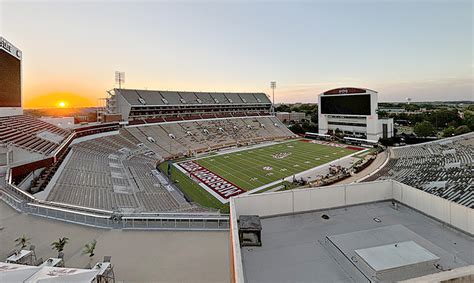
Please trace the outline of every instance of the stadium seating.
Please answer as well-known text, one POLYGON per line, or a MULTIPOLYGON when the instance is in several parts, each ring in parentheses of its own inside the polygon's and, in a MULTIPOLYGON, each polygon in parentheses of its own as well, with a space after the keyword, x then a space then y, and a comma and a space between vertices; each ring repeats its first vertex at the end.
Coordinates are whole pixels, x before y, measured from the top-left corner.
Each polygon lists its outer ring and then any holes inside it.
POLYGON ((157 212, 164 211, 175 212, 198 211, 202 209, 188 203, 180 193, 171 189, 159 179, 152 173, 161 158, 137 140, 129 132, 125 131, 120 135, 109 136, 83 142, 73 145, 60 175, 48 196, 47 200, 107 210, 133 212, 157 212))
POLYGON ((24 115, 16 115, 18 116, 0 117, 0 141, 4 143, 11 143, 16 146, 32 151, 47 155, 51 154, 71 132, 60 128, 32 117, 24 115))
POLYGON ((295 136, 280 121, 273 117, 249 117, 245 118, 221 119, 206 120, 186 121, 175 123, 167 123, 129 127, 122 129, 123 132, 133 136, 160 156, 165 159, 173 158, 225 147, 259 142, 267 140, 284 139, 295 136))
POLYGON ((295 135, 274 117, 259 116, 255 117, 200 120, 185 120, 168 123, 153 123, 148 119, 148 123, 132 125, 120 129, 118 134, 81 142, 72 146, 68 155, 64 160, 64 165, 48 196, 47 200, 107 210, 129 212, 203 212, 207 209, 194 204, 188 203, 182 193, 172 185, 167 183, 167 179, 154 169, 157 164, 165 160, 220 148, 269 140, 286 139, 295 135))
POLYGON ((474 133, 469 134, 433 142, 416 145, 397 148, 392 148, 392 156, 386 166, 365 181, 381 180, 386 179, 394 179, 408 185, 418 188, 436 195, 469 207, 474 207, 474 141, 474 133))

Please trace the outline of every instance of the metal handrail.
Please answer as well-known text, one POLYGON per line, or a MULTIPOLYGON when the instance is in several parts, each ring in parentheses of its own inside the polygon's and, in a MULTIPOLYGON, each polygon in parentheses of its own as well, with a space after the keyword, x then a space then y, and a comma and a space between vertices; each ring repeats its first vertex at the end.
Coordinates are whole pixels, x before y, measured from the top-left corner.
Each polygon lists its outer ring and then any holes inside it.
POLYGON ((20 189, 10 182, 9 174, 7 172, 6 185, 7 188, 0 190, 0 199, 18 211, 33 215, 50 218, 62 221, 101 228, 114 229, 134 229, 167 230, 192 230, 225 231, 229 229, 229 216, 212 213, 177 213, 167 212, 161 213, 125 214, 104 210, 85 207, 48 201, 39 200, 32 195, 20 189))

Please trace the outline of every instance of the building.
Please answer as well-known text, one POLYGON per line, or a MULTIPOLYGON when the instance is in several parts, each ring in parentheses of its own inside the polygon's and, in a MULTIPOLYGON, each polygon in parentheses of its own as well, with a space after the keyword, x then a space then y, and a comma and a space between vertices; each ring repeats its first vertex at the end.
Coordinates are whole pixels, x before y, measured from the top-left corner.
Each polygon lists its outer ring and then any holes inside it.
POLYGON ((53 162, 58 154, 64 150, 69 140, 71 132, 27 115, 23 115, 22 100, 22 53, 19 49, 2 37, 0 37, 0 150, 0 178, 3 178, 5 173, 10 166, 13 172, 20 166, 28 164, 35 164, 31 167, 24 166, 21 174, 30 173, 37 169, 53 162))
POLYGON ((230 212, 231 282, 398 282, 406 279, 412 282, 426 282, 419 277, 430 276, 430 282, 471 282, 474 271, 474 259, 472 255, 472 245, 474 230, 474 210, 470 208, 433 195, 395 181, 362 183, 240 196, 231 198, 230 212), (254 234, 243 231, 239 219, 259 216, 254 234), (255 242, 261 246, 251 245, 255 242))
POLYGON ((297 122, 301 122, 306 119, 306 114, 303 112, 297 112, 294 111, 290 112, 278 112, 276 113, 276 117, 281 121, 285 123, 289 123, 291 121, 297 122))
POLYGON ((339 132, 346 136, 362 138, 376 141, 380 138, 390 138, 394 135, 393 119, 379 119, 377 114, 378 96, 378 92, 368 89, 356 88, 350 87, 348 88, 337 88, 321 93, 318 97, 318 112, 319 118, 318 125, 320 134, 333 134, 339 132))
POLYGON ((198 92, 165 91, 153 90, 115 89, 109 92, 109 96, 106 100, 105 112, 100 114, 99 117, 112 114, 120 114, 123 121, 127 121, 141 119, 160 119, 156 122, 162 122, 161 119, 187 118, 188 119, 214 118, 218 115, 225 117, 258 116, 261 114, 269 114, 271 111, 272 103, 265 93, 220 93, 198 92))
POLYGON ((12 44, 2 37, 0 37, 0 61, 2 64, 0 70, 0 117, 16 115, 20 115, 23 113, 22 106, 22 97, 21 93, 22 87, 22 74, 21 70, 22 52, 12 44))

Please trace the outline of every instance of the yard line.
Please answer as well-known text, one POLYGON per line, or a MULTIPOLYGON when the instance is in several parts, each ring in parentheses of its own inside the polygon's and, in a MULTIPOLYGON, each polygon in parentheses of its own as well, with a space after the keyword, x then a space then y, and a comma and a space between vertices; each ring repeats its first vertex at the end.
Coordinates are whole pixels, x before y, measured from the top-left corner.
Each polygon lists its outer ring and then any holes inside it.
MULTIPOLYGON (((341 148, 332 148, 322 145, 307 144, 302 144, 298 141, 294 141, 254 149, 250 149, 233 153, 225 154, 218 156, 203 158, 197 162, 206 163, 202 165, 214 173, 224 175, 223 177, 230 175, 248 184, 254 185, 243 179, 237 174, 233 173, 241 171, 243 166, 247 172, 257 170, 259 174, 255 175, 244 174, 247 178, 263 178, 272 182, 288 175, 298 173, 324 164, 349 154, 346 149, 343 155, 339 152, 341 148), (267 156, 280 152, 289 145, 292 145, 296 147, 289 148, 287 152, 291 152, 293 156, 286 160, 270 160, 267 156), (284 168, 288 169, 283 174, 282 171, 272 170, 273 177, 265 176, 265 171, 262 171, 262 168, 255 168, 255 164, 270 166, 282 169, 284 168), (232 172, 213 168, 218 165, 226 168, 230 168, 232 172), (319 162, 314 162, 314 156, 321 156, 319 162), (308 161, 307 150, 311 150, 311 156, 308 161), (226 161, 227 158, 233 161, 239 160, 239 163, 226 161), (295 163, 299 163, 298 169, 294 169, 295 163), (207 159, 214 159, 214 161, 207 162, 207 159), (233 166, 233 164, 240 165, 244 165, 237 167, 233 166), (323 155, 327 155, 332 157, 323 157, 323 155), (319 147, 316 152, 314 147, 319 147), (247 155, 247 157, 239 157, 243 155, 247 155)), ((259 179, 258 182, 262 183, 259 179)))
MULTIPOLYGON (((232 169, 231 171, 223 170, 224 172, 222 173, 212 169, 212 167, 201 163, 199 163, 200 165, 204 167, 208 170, 221 177, 227 180, 244 189, 248 186, 241 186, 243 185, 238 183, 241 183, 234 180, 232 180, 226 175, 230 175, 243 182, 251 186, 255 185, 253 184, 233 173, 231 172, 238 172, 238 170, 235 170, 231 168, 232 169)), ((218 163, 223 167, 229 167, 222 163, 218 163)))
MULTIPOLYGON (((218 162, 221 167, 229 168, 234 172, 232 173, 228 171, 224 170, 224 173, 220 173, 219 170, 213 170, 212 167, 213 167, 210 163, 205 163, 211 165, 211 166, 207 166, 203 164, 199 163, 200 164, 210 171, 226 179, 229 179, 230 182, 237 183, 224 176, 221 176, 226 174, 231 175, 238 179, 243 181, 244 182, 253 186, 255 185, 239 177, 239 176, 235 174, 233 174, 238 172, 242 172, 242 167, 235 167, 231 165, 230 165, 226 162, 218 162)), ((255 176, 244 174, 245 175, 251 178, 254 178, 255 176)), ((267 184, 265 183, 261 183, 259 180, 259 183, 263 184, 267 184)), ((211 161, 214 162, 216 161, 211 161)))

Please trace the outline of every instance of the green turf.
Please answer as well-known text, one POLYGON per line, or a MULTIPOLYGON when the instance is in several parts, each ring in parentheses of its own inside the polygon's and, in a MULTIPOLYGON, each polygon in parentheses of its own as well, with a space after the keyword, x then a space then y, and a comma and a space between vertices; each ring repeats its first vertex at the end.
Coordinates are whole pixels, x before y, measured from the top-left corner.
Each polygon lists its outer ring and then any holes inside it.
POLYGON ((356 152, 349 149, 328 146, 295 140, 295 141, 288 142, 221 155, 217 155, 195 160, 197 163, 231 182, 245 190, 250 190, 295 174, 318 166, 348 155, 356 152), (273 155, 279 153, 292 153, 281 160, 274 158, 273 155), (271 167, 271 170, 265 170, 264 167, 271 167))
MULTIPOLYGON (((171 178, 174 183, 178 186, 180 190, 195 202, 202 206, 212 208, 219 209, 221 213, 229 213, 229 204, 223 204, 183 173, 174 167, 171 171, 171 178)), ((167 162, 165 162, 159 165, 161 172, 167 172, 167 162)))

